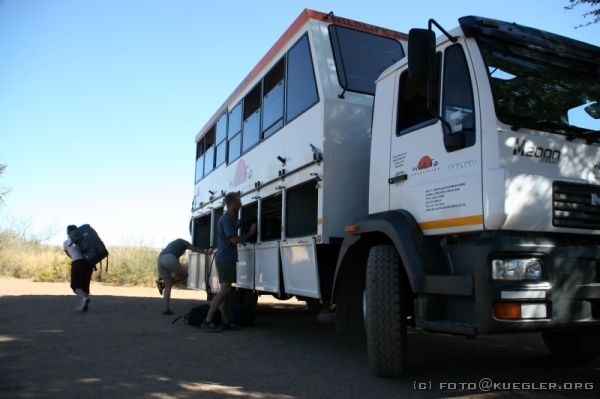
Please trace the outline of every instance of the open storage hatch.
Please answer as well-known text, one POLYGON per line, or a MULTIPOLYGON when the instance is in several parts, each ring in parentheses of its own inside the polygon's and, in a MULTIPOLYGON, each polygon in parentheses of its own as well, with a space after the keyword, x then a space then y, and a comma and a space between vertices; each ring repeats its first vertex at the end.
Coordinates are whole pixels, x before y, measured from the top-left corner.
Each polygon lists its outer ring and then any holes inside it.
POLYGON ((286 190, 286 234, 288 239, 281 243, 281 255, 283 278, 286 293, 297 295, 302 297, 321 298, 318 265, 316 253, 316 242, 314 237, 317 233, 318 199, 318 192, 315 181, 310 181, 286 190))
MULTIPOLYGON (((247 241, 246 243, 238 244, 238 260, 236 268, 237 270, 237 278, 235 286, 239 288, 254 289, 255 246, 256 236, 254 236, 247 241)), ((257 223, 258 207, 258 203, 256 201, 242 207, 241 212, 240 224, 241 234, 246 234, 249 230, 252 224, 257 223)))
POLYGON ((312 180, 287 189, 286 195, 286 236, 289 238, 312 236, 317 234, 318 202, 318 195, 317 182, 312 180))
POLYGON ((279 241, 269 241, 256 244, 255 251, 255 290, 273 293, 280 293, 280 256, 279 241))
MULTIPOLYGON (((189 288, 206 290, 206 262, 205 255, 196 253, 190 253, 188 257, 188 272, 187 287, 189 288)), ((210 248, 211 230, 211 215, 209 214, 193 219, 192 241, 193 245, 202 248, 210 248)))
POLYGON ((206 277, 207 269, 206 267, 207 263, 206 259, 207 255, 195 253, 189 253, 188 262, 188 273, 187 288, 191 288, 195 289, 206 290, 206 277))
POLYGON ((279 240, 281 239, 282 213, 282 197, 280 193, 261 199, 261 208, 260 212, 261 216, 261 242, 256 245, 255 254, 255 290, 273 293, 280 293, 280 271, 279 240))
POLYGON ((306 297, 321 299, 315 238, 311 237, 306 238, 290 239, 281 243, 281 253, 283 277, 286 293, 306 297))

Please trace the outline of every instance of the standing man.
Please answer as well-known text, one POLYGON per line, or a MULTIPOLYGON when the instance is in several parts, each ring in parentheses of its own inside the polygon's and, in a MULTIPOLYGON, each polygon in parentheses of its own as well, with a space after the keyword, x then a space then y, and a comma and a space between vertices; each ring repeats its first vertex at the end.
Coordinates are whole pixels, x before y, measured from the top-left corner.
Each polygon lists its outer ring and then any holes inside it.
POLYGON ((81 297, 80 305, 76 309, 78 312, 86 312, 88 309, 90 301, 90 282, 93 271, 93 265, 90 265, 83 255, 80 249, 70 238, 70 233, 77 229, 77 226, 73 225, 69 225, 67 228, 67 236, 69 237, 63 244, 63 249, 66 254, 71 260, 71 283, 70 285, 75 294, 81 297))
POLYGON ((256 234, 256 224, 252 224, 247 234, 240 236, 237 235, 237 218, 238 212, 241 207, 241 201, 239 193, 227 193, 224 200, 227 210, 219 219, 217 227, 217 235, 218 243, 216 257, 216 263, 219 279, 220 287, 220 291, 212 300, 209 311, 206 318, 201 326, 209 331, 219 331, 219 327, 213 321, 213 317, 217 309, 220 310, 221 316, 222 324, 220 329, 226 330, 231 328, 229 323, 227 302, 231 289, 232 283, 236 281, 236 264, 238 259, 237 244, 245 241, 256 234))
POLYGON ((170 305, 171 289, 174 283, 178 282, 187 278, 187 272, 178 260, 184 253, 188 249, 194 252, 206 254, 208 251, 194 246, 186 240, 180 238, 171 242, 163 249, 159 255, 157 262, 159 277, 157 281, 157 286, 160 294, 163 295, 164 289, 165 310, 163 312, 164 316, 173 314, 170 305))

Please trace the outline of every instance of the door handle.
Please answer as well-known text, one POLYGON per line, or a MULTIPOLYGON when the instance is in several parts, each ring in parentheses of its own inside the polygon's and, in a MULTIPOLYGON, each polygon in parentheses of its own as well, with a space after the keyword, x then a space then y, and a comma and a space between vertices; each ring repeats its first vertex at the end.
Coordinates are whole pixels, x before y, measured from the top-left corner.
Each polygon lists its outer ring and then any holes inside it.
POLYGON ((399 174, 401 175, 397 175, 388 179, 388 183, 390 184, 394 184, 400 182, 405 181, 408 179, 408 175, 406 174, 399 174))

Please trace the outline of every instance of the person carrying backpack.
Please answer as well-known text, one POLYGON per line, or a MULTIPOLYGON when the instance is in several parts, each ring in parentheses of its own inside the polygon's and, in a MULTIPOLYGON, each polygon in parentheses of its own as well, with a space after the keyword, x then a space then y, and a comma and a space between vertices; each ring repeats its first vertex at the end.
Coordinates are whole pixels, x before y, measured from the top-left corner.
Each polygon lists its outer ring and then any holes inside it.
MULTIPOLYGON (((80 312, 85 312, 88 310, 90 301, 90 283, 94 266, 87 261, 78 245, 74 243, 70 237, 63 243, 63 249, 66 254, 71 260, 71 282, 70 286, 74 293, 81 297, 81 301, 76 310, 80 312)), ((67 228, 67 236, 78 228, 74 225, 69 225, 67 228)))
POLYGON ((205 254, 209 251, 194 246, 186 240, 179 238, 168 244, 161 252, 158 258, 157 263, 159 278, 156 282, 160 294, 164 296, 165 306, 164 315, 169 315, 174 314, 170 308, 170 298, 172 285, 187 278, 187 272, 178 260, 184 253, 188 249, 194 252, 205 254))

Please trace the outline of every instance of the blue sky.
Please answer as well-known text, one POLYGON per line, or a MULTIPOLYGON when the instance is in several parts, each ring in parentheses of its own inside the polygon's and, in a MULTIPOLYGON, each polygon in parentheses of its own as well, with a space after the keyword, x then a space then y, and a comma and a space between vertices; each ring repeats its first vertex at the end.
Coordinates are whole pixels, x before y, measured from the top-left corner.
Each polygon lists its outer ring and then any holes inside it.
POLYGON ((473 14, 518 22, 600 45, 600 24, 575 30, 587 8, 565 11, 566 0, 528 1, 432 1, 406 2, 376 1, 232 1, 0 0, 0 163, 8 164, 6 176, 0 179, 0 185, 11 188, 4 207, 0 209, 0 227, 31 221, 31 233, 53 230, 52 244, 62 240, 66 224, 92 223, 109 244, 162 246, 168 241, 179 236, 186 237, 193 193, 195 134, 304 7, 311 8, 406 32, 412 27, 423 27, 431 16, 448 28, 455 27, 459 16, 473 14))

